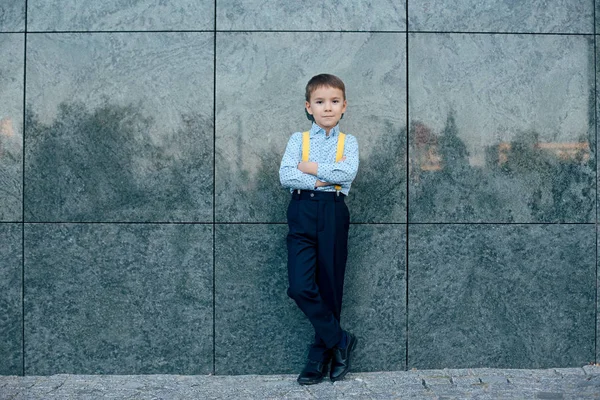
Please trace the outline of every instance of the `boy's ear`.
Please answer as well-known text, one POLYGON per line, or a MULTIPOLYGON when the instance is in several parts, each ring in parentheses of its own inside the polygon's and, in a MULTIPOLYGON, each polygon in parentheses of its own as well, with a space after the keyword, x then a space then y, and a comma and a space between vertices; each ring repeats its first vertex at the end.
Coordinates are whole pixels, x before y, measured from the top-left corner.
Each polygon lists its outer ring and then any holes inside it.
POLYGON ((310 107, 310 102, 306 101, 305 104, 305 111, 306 115, 309 120, 314 122, 314 118, 312 114, 313 113, 309 111, 310 107))
POLYGON ((308 119, 312 122, 314 122, 314 118, 313 115, 309 114, 308 110, 305 107, 305 112, 307 119, 308 119))
POLYGON ((305 108, 307 112, 308 113, 312 115, 312 112, 310 110, 310 103, 309 101, 305 101, 305 108))

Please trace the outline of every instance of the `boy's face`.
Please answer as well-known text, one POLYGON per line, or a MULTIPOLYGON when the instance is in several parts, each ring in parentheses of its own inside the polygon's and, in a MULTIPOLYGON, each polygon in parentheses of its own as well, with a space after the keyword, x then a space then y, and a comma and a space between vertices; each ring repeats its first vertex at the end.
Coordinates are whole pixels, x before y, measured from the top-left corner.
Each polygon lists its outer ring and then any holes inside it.
POLYGON ((344 95, 341 89, 339 89, 327 86, 322 86, 314 90, 311 94, 310 101, 307 101, 305 105, 307 112, 313 116, 316 123, 327 131, 336 126, 342 115, 346 110, 347 103, 344 99, 344 95))

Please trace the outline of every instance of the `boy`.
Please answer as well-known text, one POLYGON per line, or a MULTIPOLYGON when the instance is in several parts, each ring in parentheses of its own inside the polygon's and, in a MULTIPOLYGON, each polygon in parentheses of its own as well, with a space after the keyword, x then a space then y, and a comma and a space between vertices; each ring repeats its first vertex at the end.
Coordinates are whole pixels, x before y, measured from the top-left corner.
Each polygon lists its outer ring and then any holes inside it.
POLYGON ((287 237, 289 286, 288 294, 305 314, 315 329, 315 339, 309 350, 308 360, 297 380, 302 385, 320 383, 327 373, 331 362, 330 379, 334 381, 343 379, 350 367, 350 357, 357 341, 355 336, 341 329, 340 320, 344 276, 347 257, 347 245, 349 225, 349 212, 344 200, 356 175, 359 162, 358 144, 354 137, 339 132, 338 122, 342 118, 347 106, 344 83, 335 75, 321 74, 311 78, 306 87, 305 109, 307 116, 313 123, 310 132, 292 134, 288 143, 279 171, 281 184, 292 192, 292 196, 287 213, 289 232, 287 237))

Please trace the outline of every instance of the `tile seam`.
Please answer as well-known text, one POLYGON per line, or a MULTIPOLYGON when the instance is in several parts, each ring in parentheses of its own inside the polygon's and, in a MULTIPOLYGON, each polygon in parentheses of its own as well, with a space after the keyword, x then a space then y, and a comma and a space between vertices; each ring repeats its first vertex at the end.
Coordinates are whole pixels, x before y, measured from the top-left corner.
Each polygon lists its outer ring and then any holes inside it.
POLYGON ((25 326, 25 164, 26 153, 25 150, 26 119, 26 82, 27 76, 26 72, 27 58, 27 53, 28 17, 27 13, 28 9, 28 0, 25 0, 24 33, 23 31, 24 45, 23 51, 24 56, 23 63, 23 104, 22 127, 22 182, 21 195, 22 199, 21 232, 21 248, 22 252, 21 257, 21 318, 21 337, 22 341, 21 346, 21 375, 26 376, 26 356, 25 351, 26 347, 25 326))
POLYGON ((409 209, 410 201, 410 186, 409 182, 410 174, 410 167, 409 156, 410 148, 409 137, 410 123, 409 90, 410 86, 409 77, 409 0, 406 0, 405 10, 406 26, 405 40, 406 62, 406 139, 405 137, 406 145, 406 206, 405 233, 406 237, 405 248, 405 351, 404 370, 407 371, 409 364, 409 277, 409 237, 410 215, 409 209))
MULTIPOLYGON (((533 35, 546 36, 593 36, 597 33, 589 33, 545 32, 526 32, 478 31, 438 31, 416 30, 313 30, 134 30, 112 31, 97 31, 75 30, 62 30, 60 31, 28 31, 29 34, 110 34, 133 33, 355 33, 378 34, 408 34, 412 33, 419 34, 457 34, 466 35, 470 34, 477 35, 518 35, 529 36, 533 35)), ((22 33, 24 32, 1 32, 0 34, 22 33)))
POLYGON ((212 248, 213 252, 212 269, 212 308, 213 313, 212 334, 212 371, 213 375, 216 374, 216 112, 217 68, 217 0, 214 0, 214 6, 213 29, 213 161, 213 207, 212 230, 213 239, 212 248))
MULTIPOLYGON (((136 222, 126 221, 27 221, 26 223, 30 225, 67 224, 94 225, 286 225, 288 222, 268 221, 230 221, 208 222, 182 222, 140 221, 136 222)), ((534 225, 563 226, 580 225, 584 226, 589 225, 596 225, 595 221, 590 222, 563 222, 559 223, 549 222, 351 222, 351 225, 425 225, 504 225, 511 226, 534 225)), ((21 221, 0 221, 0 224, 14 224, 24 223, 21 221)))
POLYGON ((594 108, 593 120, 594 118, 595 162, 595 171, 596 175, 595 184, 595 252, 594 280, 595 284, 594 303, 594 363, 598 363, 598 295, 598 153, 598 124, 597 117, 598 113, 597 94, 597 57, 596 14, 596 0, 592 2, 594 6, 593 12, 594 16, 593 24, 594 38, 593 36, 594 56, 594 92, 593 96, 594 108))

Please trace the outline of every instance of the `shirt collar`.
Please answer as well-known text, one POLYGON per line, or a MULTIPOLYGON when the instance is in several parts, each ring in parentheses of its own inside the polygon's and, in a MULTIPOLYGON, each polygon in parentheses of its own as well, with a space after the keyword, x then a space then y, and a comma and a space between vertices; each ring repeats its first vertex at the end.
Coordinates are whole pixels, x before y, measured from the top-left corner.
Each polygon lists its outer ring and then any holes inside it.
MULTIPOLYGON (((323 134, 324 136, 326 132, 325 129, 324 129, 314 122, 313 123, 310 132, 310 136, 312 137, 318 134, 323 134)), ((339 132, 339 124, 336 125, 336 126, 331 129, 329 137, 333 137, 337 135, 339 132)))

